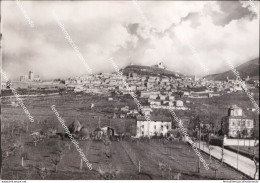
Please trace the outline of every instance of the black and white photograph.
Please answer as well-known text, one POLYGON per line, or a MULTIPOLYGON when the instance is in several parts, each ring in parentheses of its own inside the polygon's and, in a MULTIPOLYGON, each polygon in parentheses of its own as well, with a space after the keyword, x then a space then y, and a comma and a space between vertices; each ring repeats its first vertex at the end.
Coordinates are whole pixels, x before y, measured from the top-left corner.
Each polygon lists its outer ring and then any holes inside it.
POLYGON ((0 179, 3 183, 32 183, 37 181, 58 182, 67 180, 71 182, 112 181, 167 181, 241 183, 259 183, 259 14, 260 4, 258 0, 243 0, 223 1, 203 0, 199 1, 181 0, 63 0, 0 0, 0 80, 1 84, 0 99, 1 144, 0 179))

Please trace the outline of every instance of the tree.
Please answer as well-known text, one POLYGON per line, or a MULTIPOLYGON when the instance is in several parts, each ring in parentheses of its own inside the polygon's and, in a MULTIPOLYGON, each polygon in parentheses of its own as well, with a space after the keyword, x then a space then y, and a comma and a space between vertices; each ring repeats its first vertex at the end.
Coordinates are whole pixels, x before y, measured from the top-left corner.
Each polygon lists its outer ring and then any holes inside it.
POLYGON ((241 131, 239 130, 238 129, 237 134, 238 139, 241 139, 242 135, 241 131))
POLYGON ((32 136, 35 147, 36 147, 38 141, 39 143, 40 139, 40 133, 39 132, 35 132, 30 135, 32 136))
POLYGON ((44 180, 50 173, 50 172, 46 167, 42 166, 37 166, 36 168, 35 166, 37 173, 41 178, 42 179, 44 180))
POLYGON ((108 135, 104 135, 103 139, 102 139, 105 146, 105 154, 107 158, 111 158, 112 157, 111 148, 111 141, 109 140, 109 136, 108 135))
POLYGON ((227 126, 225 121, 223 119, 221 122, 221 128, 218 132, 218 135, 221 136, 228 135, 229 134, 229 130, 228 126, 227 126))
POLYGON ((215 178, 217 178, 217 172, 218 170, 221 166, 221 164, 216 161, 218 160, 214 160, 214 164, 213 162, 210 162, 210 167, 215 173, 215 178))
POLYGON ((159 162, 158 165, 159 165, 159 169, 161 172, 162 177, 164 177, 166 175, 167 177, 167 179, 172 180, 178 180, 180 179, 181 173, 175 171, 167 164, 163 162, 159 162), (167 172, 169 174, 166 174, 167 172))
POLYGON ((51 160, 55 167, 55 172, 57 172, 58 168, 58 164, 59 164, 63 157, 63 153, 57 152, 59 153, 52 154, 51 156, 51 160))
POLYGON ((55 171, 56 173, 58 169, 58 165, 61 161, 64 156, 65 152, 64 154, 65 148, 65 144, 60 142, 53 141, 55 146, 52 148, 51 153, 51 161, 55 167, 55 171))
POLYGON ((210 160, 211 163, 211 150, 213 149, 210 145, 211 138, 210 133, 209 131, 206 138, 206 144, 209 150, 210 160))
POLYGON ((98 171, 101 177, 105 179, 106 180, 111 180, 115 178, 119 173, 120 172, 120 168, 114 167, 113 168, 112 164, 110 164, 107 166, 99 167, 98 171))
POLYGON ((163 162, 159 162, 158 165, 159 165, 159 169, 161 172, 161 176, 164 177, 164 173, 165 173, 167 169, 167 165, 163 162))
POLYGON ((211 133, 216 134, 216 131, 219 127, 218 119, 218 115, 215 113, 213 113, 209 115, 209 119, 210 129, 211 133))
POLYGON ((259 129, 255 128, 254 128, 252 132, 252 137, 255 139, 259 139, 259 129))

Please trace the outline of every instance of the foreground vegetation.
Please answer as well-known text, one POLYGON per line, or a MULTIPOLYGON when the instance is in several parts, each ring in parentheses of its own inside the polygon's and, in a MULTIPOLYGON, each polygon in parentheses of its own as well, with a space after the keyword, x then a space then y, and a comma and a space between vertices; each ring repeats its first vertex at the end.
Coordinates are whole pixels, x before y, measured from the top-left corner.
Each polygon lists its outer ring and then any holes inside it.
MULTIPOLYGON (((244 175, 223 164, 216 171, 211 168, 208 172, 201 164, 201 172, 197 173, 198 158, 192 148, 183 142, 154 139, 150 141, 142 140, 138 140, 110 141, 108 138, 101 141, 88 140, 84 141, 79 140, 80 146, 87 158, 93 166, 93 170, 90 171, 84 163, 81 163, 81 159, 79 154, 69 139, 63 139, 55 134, 64 133, 60 124, 50 106, 54 104, 60 115, 64 118, 67 125, 68 125, 77 118, 91 132, 99 126, 99 117, 101 126, 110 125, 119 131, 133 133, 135 124, 135 119, 113 119, 115 108, 119 108, 127 104, 134 105, 133 100, 125 98, 112 101, 107 101, 107 97, 101 96, 69 94, 65 95, 61 95, 30 97, 24 97, 23 101, 34 118, 35 123, 29 123, 27 117, 20 107, 11 106, 10 103, 15 99, 9 98, 3 99, 2 116, 2 151, 3 157, 2 178, 5 179, 116 179, 242 179, 244 175), (31 134, 35 132, 39 132, 39 138, 31 134), (95 109, 90 108, 90 103, 95 103, 95 109)), ((209 157, 205 154, 203 154, 204 159, 209 163, 209 157)))

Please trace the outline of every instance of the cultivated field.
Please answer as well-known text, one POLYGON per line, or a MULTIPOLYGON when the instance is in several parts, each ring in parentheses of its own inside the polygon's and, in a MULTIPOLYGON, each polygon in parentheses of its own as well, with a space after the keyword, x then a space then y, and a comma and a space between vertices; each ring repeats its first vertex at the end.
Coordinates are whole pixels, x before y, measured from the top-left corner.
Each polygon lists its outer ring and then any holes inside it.
MULTIPOLYGON (((23 98, 26 106, 36 121, 30 125, 29 120, 21 107, 14 107, 10 105, 14 98, 3 98, 2 103, 2 140, 2 150, 3 158, 2 179, 91 179, 215 179, 215 172, 212 170, 206 171, 201 162, 201 173, 197 173, 198 158, 193 149, 183 142, 171 141, 165 141, 156 139, 149 141, 112 141, 111 145, 106 145, 101 141, 86 140, 84 141, 80 140, 79 144, 89 161, 93 166, 93 170, 89 170, 87 166, 83 163, 81 168, 81 156, 68 138, 63 140, 58 136, 51 136, 35 143, 34 140, 30 134, 36 131, 46 131, 51 128, 56 128, 58 132, 64 132, 60 123, 51 109, 51 105, 56 105, 56 109, 68 125, 76 119, 78 120, 91 131, 98 127, 98 118, 100 117, 101 126, 110 125, 120 131, 127 131, 131 132, 132 126, 136 124, 134 119, 112 119, 115 109, 127 105, 134 105, 132 99, 114 99, 114 101, 107 101, 107 98, 102 96, 68 94, 61 95, 30 97, 23 98), (55 165, 54 160, 57 160, 57 152, 62 152, 60 157, 55 170, 55 165), (90 109, 91 102, 95 104, 94 109, 90 109), (114 175, 111 177, 107 176, 109 173, 114 175)), ((225 165, 223 165, 218 169, 216 179, 239 179, 244 178, 242 174, 225 165)), ((204 160, 209 163, 209 157, 203 153, 204 160)))

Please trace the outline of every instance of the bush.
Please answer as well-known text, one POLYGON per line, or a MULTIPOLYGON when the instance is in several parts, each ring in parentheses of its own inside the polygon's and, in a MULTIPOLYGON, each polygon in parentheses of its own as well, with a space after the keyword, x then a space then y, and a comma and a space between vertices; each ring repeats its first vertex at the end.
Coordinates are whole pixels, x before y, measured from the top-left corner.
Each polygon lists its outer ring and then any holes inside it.
POLYGON ((128 141, 132 140, 131 139, 131 134, 127 132, 127 134, 126 132, 123 136, 123 140, 128 141))
POLYGON ((140 141, 144 141, 149 142, 150 140, 150 138, 148 137, 142 137, 141 136, 140 141))

